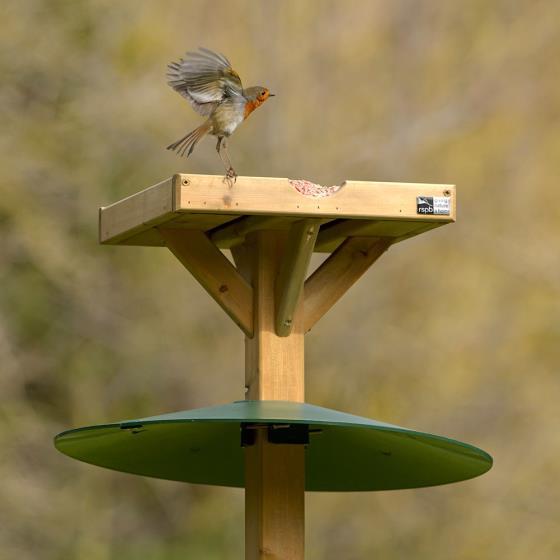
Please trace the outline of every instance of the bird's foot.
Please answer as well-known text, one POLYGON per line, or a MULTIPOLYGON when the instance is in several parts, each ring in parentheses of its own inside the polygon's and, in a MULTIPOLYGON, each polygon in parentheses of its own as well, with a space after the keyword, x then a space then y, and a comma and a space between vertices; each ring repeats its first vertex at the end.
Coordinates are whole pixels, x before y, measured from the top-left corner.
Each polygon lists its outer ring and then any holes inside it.
POLYGON ((230 167, 227 171, 225 176, 224 177, 223 182, 227 183, 230 188, 234 186, 232 185, 236 182, 237 176, 237 174, 233 168, 234 167, 230 167))

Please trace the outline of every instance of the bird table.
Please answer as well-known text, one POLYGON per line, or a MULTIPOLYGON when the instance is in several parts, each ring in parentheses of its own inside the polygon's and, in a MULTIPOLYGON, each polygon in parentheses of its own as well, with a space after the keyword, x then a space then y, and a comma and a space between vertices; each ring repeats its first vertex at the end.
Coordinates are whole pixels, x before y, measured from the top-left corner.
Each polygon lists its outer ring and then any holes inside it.
POLYGON ((304 491, 366 491, 431 486, 472 478, 486 472, 493 464, 490 456, 476 447, 454 440, 304 403, 304 335, 393 244, 455 221, 455 188, 450 185, 349 181, 334 187, 322 187, 306 181, 263 177, 238 177, 234 185, 219 176, 179 174, 100 210, 100 242, 107 245, 166 246, 245 334, 245 401, 69 430, 57 436, 55 443, 60 451, 82 461, 135 474, 188 482, 245 488, 245 537, 246 559, 269 558, 295 560, 304 558, 304 491), (327 253, 325 261, 308 277, 307 270, 313 252, 327 253), (231 250, 231 261, 222 251, 231 250))

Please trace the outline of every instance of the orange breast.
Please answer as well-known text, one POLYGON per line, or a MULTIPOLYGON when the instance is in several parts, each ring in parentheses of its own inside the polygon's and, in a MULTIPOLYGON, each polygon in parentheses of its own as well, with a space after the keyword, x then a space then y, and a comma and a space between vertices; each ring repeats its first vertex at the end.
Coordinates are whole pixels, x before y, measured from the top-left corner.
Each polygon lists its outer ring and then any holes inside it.
POLYGON ((253 112, 261 103, 261 102, 257 100, 253 100, 255 101, 247 101, 245 105, 244 112, 244 119, 246 119, 252 111, 253 112))

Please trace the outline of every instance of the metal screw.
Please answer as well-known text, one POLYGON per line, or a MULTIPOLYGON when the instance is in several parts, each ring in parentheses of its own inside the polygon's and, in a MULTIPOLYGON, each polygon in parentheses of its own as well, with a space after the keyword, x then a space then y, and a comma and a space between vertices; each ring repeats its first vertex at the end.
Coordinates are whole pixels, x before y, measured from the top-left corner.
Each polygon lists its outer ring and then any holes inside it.
POLYGON ((447 197, 451 196, 451 194, 450 190, 444 190, 443 192, 444 196, 449 196, 447 197))
POLYGON ((184 186, 188 186, 190 184, 190 180, 187 178, 183 178, 181 184, 184 186))

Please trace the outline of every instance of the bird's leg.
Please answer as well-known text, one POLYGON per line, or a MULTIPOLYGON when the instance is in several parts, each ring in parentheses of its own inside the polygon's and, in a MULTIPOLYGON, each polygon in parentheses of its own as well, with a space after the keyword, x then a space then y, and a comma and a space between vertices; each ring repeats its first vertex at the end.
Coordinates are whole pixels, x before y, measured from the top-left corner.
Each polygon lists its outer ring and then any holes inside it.
POLYGON ((227 146, 226 140, 224 138, 223 144, 223 148, 229 165, 228 174, 234 181, 235 183, 237 176, 237 174, 234 169, 231 163, 231 158, 230 158, 227 146))
POLYGON ((224 179, 231 187, 236 180, 237 175, 234 169, 233 169, 227 148, 227 144, 224 137, 218 137, 218 141, 216 147, 216 149, 224 166, 226 170, 226 174, 224 179), (223 153, 222 150, 222 146, 223 148, 223 153))

